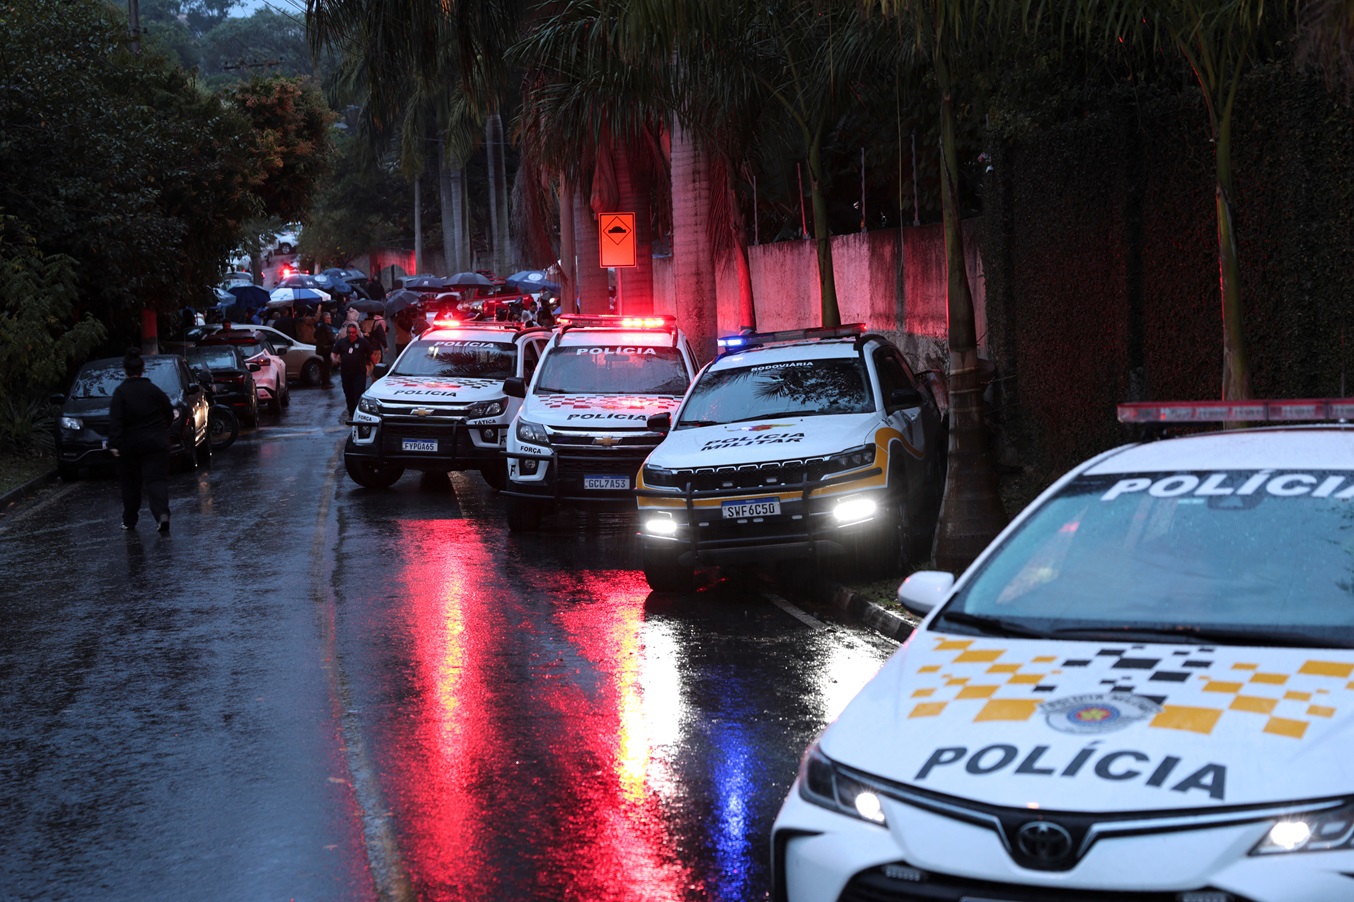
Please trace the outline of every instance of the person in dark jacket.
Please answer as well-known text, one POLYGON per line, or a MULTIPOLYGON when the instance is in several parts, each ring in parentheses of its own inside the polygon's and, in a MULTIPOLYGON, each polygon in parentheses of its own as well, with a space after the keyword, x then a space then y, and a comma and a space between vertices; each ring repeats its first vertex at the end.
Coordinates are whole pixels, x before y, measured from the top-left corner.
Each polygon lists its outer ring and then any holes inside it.
POLYGON ((320 365, 321 381, 322 386, 326 388, 332 387, 332 362, 331 357, 336 338, 336 334, 332 321, 331 313, 326 310, 321 312, 319 321, 315 327, 314 344, 321 361, 320 365))
POLYGON ((332 357, 339 368, 341 384, 345 395, 348 417, 351 418, 366 387, 367 379, 367 367, 373 362, 375 347, 361 333, 357 322, 346 323, 344 336, 335 344, 332 357))
POLYGON ((166 393, 144 376, 145 363, 138 348, 128 350, 123 362, 126 378, 113 392, 110 408, 109 448, 117 459, 123 506, 122 529, 133 529, 138 521, 143 491, 151 513, 157 523, 158 532, 169 532, 170 514, 168 492, 170 441, 169 431, 174 415, 172 404, 166 393))

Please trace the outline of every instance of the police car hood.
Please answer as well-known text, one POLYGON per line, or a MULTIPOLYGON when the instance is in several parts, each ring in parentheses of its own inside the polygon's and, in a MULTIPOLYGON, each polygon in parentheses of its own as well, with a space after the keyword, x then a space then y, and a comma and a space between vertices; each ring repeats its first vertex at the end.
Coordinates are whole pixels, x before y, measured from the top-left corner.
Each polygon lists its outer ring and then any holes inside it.
POLYGON ((830 455, 876 440, 872 430, 873 416, 861 414, 788 417, 673 430, 650 456, 648 463, 656 467, 671 468, 699 466, 703 461, 717 457, 720 466, 789 459, 810 458, 830 455))
POLYGON ((1201 808, 1326 797, 1354 792, 1354 774, 1347 765, 1354 724, 1354 652, 1332 650, 987 639, 918 630, 822 735, 822 752, 839 763, 917 789, 1003 806, 1099 812, 1201 808))
POLYGON ((392 403, 429 401, 438 402, 468 402, 497 398, 503 395, 503 380, 476 378, 452 378, 437 376, 407 376, 390 374, 374 382, 365 394, 381 401, 392 403))
POLYGON ((645 429, 647 418, 651 415, 675 410, 681 400, 680 396, 652 395, 539 394, 532 394, 526 399, 521 416, 527 420, 554 428, 561 427, 575 429, 591 426, 613 429, 645 429))

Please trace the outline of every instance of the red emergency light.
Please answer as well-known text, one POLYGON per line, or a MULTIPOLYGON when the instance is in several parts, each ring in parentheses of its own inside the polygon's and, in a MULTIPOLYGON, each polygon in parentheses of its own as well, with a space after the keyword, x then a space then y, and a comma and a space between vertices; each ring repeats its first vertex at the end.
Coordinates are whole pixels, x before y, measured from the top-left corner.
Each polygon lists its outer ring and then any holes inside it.
POLYGON ((670 330, 676 328, 676 318, 670 315, 635 316, 604 314, 565 314, 560 316, 557 322, 561 326, 649 330, 670 330))

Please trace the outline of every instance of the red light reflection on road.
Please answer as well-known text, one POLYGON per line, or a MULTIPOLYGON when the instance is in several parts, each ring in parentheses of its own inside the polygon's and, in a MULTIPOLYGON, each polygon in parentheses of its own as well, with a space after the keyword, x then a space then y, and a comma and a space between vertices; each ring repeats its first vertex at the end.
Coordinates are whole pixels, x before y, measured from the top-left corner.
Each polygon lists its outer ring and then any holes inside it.
POLYGON ((652 764, 645 718, 676 717, 676 712, 646 711, 641 687, 643 607, 648 591, 641 576, 627 572, 589 575, 562 594, 558 585, 525 591, 508 585, 500 537, 467 520, 402 522, 398 551, 404 560, 395 579, 405 635, 410 662, 405 699, 390 724, 392 750, 381 764, 388 777, 387 800, 396 815, 405 865, 421 899, 547 898, 583 902, 684 900, 691 876, 674 858, 676 844, 667 833, 657 796, 647 781, 652 764))

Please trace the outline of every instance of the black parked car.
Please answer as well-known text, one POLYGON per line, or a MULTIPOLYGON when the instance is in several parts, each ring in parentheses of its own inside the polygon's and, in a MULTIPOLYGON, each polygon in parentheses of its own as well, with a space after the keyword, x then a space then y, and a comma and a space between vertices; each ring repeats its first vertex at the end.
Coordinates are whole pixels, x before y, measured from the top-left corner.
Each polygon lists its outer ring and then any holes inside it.
POLYGON ((216 402, 229 405, 242 422, 250 426, 257 425, 259 412, 256 386, 253 373, 261 370, 260 364, 248 362, 239 346, 221 344, 193 347, 185 350, 185 356, 194 372, 205 368, 209 373, 216 402))
MULTIPOLYGON (((115 461, 107 447, 112 393, 125 378, 122 358, 106 358, 85 363, 78 372, 67 395, 53 397, 53 402, 61 404, 56 437, 58 472, 64 480, 74 480, 82 467, 111 465, 115 461)), ((145 355, 145 375, 168 395, 175 408, 175 418, 170 428, 171 460, 191 469, 210 460, 207 394, 182 355, 145 355)))

